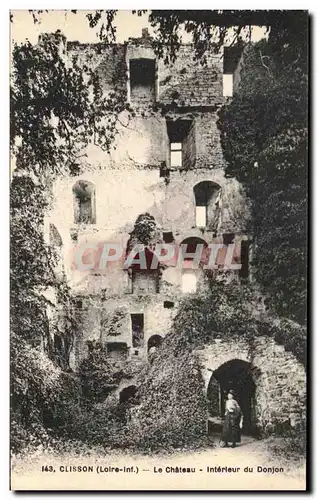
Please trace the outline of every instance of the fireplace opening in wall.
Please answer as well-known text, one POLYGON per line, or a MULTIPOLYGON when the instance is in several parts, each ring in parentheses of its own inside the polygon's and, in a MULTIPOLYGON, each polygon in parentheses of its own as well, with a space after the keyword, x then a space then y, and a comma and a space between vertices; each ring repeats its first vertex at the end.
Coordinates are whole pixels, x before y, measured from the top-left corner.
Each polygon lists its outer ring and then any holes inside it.
POLYGON ((128 352, 128 348, 126 343, 122 342, 111 342, 107 343, 107 355, 111 358, 118 361, 127 359, 128 352))
POLYGON ((133 270, 131 275, 132 279, 132 293, 138 295, 143 295, 154 294, 159 293, 159 275, 156 269, 155 271, 148 270, 133 270))

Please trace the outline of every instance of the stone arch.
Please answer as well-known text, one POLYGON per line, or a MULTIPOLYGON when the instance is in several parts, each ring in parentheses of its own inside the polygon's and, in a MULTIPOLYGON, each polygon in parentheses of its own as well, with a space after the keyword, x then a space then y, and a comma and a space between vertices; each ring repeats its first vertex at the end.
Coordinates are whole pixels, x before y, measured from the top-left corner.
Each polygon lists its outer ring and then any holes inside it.
MULTIPOLYGON (((199 245, 203 245, 203 249, 207 248, 209 246, 208 245, 204 239, 194 236, 190 237, 188 237, 181 241, 180 246, 181 248, 181 245, 186 245, 185 249, 187 253, 194 253, 199 245)), ((190 258, 185 257, 185 260, 192 260, 194 259, 190 258)))
POLYGON ((205 228, 216 231, 219 224, 221 212, 220 202, 221 186, 215 182, 204 180, 195 185, 193 189, 195 202, 195 219, 197 227, 205 228))
POLYGON ((207 390, 207 397, 209 409, 209 413, 211 417, 224 417, 226 399, 229 390, 233 390, 235 394, 243 414, 243 430, 247 433, 252 433, 256 426, 255 405, 255 391, 256 387, 254 374, 255 370, 252 365, 252 363, 238 359, 232 359, 220 365, 211 375, 207 390))
POLYGON ((199 237, 195 236, 191 236, 184 239, 180 242, 179 247, 179 251, 180 255, 178 257, 182 258, 182 267, 186 268, 187 267, 192 267, 192 263, 197 267, 200 265, 207 264, 209 257, 209 250, 207 242, 203 239, 199 237), (194 257, 190 256, 187 257, 186 254, 194 254, 201 249, 200 253, 199 260, 194 260, 194 257))
POLYGON ((96 224, 96 206, 95 185, 91 182, 84 180, 78 180, 73 186, 72 190, 74 198, 74 222, 77 224, 96 224))
POLYGON ((249 344, 243 339, 239 338, 229 339, 225 341, 220 339, 215 339, 212 343, 207 345, 202 349, 198 351, 199 356, 202 368, 202 374, 205 384, 205 390, 207 390, 211 375, 219 366, 232 360, 233 359, 238 359, 247 362, 251 362, 251 352, 249 344))
POLYGON ((156 335, 152 335, 148 340, 148 351, 149 355, 151 353, 160 346, 163 340, 162 336, 155 334, 156 335))
POLYGON ((120 403, 124 403, 129 402, 134 399, 135 396, 137 391, 137 387, 135 385, 131 385, 122 389, 119 394, 119 401, 120 403))
MULTIPOLYGON (((279 432, 282 427, 286 429, 296 426, 305 419, 306 411, 306 374, 304 366, 298 361, 292 353, 286 350, 284 346, 279 344, 272 338, 263 336, 257 337, 251 341, 239 336, 231 339, 217 339, 197 350, 205 386, 204 392, 206 396, 214 372, 221 366, 233 360, 237 360, 249 364, 251 371, 251 375, 255 384, 255 397, 252 403, 251 411, 252 423, 252 431, 279 432)), ((212 379, 215 386, 218 381, 212 379)))

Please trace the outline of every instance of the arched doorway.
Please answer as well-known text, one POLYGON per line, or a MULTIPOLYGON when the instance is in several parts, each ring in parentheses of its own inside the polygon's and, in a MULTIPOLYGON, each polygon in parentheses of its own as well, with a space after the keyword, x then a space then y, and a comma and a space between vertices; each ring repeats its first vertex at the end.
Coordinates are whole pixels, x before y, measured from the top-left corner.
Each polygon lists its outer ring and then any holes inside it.
POLYGON ((214 371, 210 379, 207 391, 207 395, 209 403, 209 413, 211 418, 224 416, 226 399, 227 393, 230 389, 234 390, 237 396, 237 400, 241 408, 243 415, 243 432, 247 434, 253 434, 255 429, 255 383, 253 379, 251 363, 237 359, 235 359, 221 365, 218 369, 214 371))
POLYGON ((123 389, 119 394, 119 402, 121 403, 125 403, 131 401, 135 396, 137 391, 137 387, 133 385, 132 385, 123 389))
POLYGON ((150 351, 153 352, 162 344, 163 338, 159 335, 153 335, 149 338, 148 343, 148 354, 150 351))

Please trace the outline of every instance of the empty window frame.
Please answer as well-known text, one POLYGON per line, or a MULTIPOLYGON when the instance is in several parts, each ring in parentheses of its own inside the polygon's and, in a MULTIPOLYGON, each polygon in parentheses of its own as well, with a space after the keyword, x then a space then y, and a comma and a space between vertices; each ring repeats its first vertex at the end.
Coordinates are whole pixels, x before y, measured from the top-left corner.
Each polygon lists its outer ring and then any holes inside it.
POLYGON ((152 349, 156 349, 161 346, 163 339, 160 335, 153 335, 149 338, 148 343, 148 352, 152 349))
POLYGON ((131 59, 129 63, 130 81, 130 96, 131 102, 139 104, 155 102, 156 90, 156 64, 154 59, 140 58, 142 59, 131 59))
POLYGON ((107 343, 107 355, 111 358, 115 360, 126 360, 127 358, 128 352, 128 348, 126 343, 122 342, 109 342, 111 343, 107 343))
POLYGON ((166 231, 164 232, 163 233, 163 242, 166 243, 172 243, 174 242, 174 238, 173 233, 172 231, 166 231))
POLYGON ((166 300, 168 301, 164 301, 163 306, 164 308, 169 309, 174 308, 174 302, 170 301, 166 300))
POLYGON ((167 131, 169 139, 170 155, 170 167, 182 167, 189 168, 195 164, 196 154, 194 120, 178 119, 180 120, 167 120, 167 131))
POLYGON ((186 261, 194 261, 198 255, 199 262, 202 262, 203 254, 208 245, 203 239, 196 237, 190 237, 183 240, 180 244, 180 252, 182 252, 183 260, 186 261))
POLYGON ((231 47, 224 47, 223 72, 223 97, 232 97, 233 95, 234 79, 241 55, 243 47, 239 43, 231 47))
POLYGON ((181 167, 182 165, 182 144, 181 142, 179 143, 170 143, 170 165, 173 167, 181 167))
POLYGON ((132 293, 141 295, 154 294, 159 292, 159 277, 157 271, 142 271, 138 270, 132 272, 132 293))
POLYGON ((207 225, 207 206, 203 205, 205 206, 196 206, 196 212, 195 216, 196 220, 196 227, 200 227, 205 228, 207 225))
POLYGON ((221 189, 219 185, 210 181, 203 181, 194 186, 195 208, 195 222, 197 227, 203 228, 207 228, 215 231, 219 222, 221 211, 220 207, 221 199, 221 189))
POLYGON ((193 273, 186 272, 188 273, 182 273, 182 278, 181 285, 182 293, 195 293, 197 289, 197 276, 193 273))
POLYGON ((133 348, 136 348, 143 347, 144 341, 144 315, 140 313, 134 313, 132 314, 131 315, 131 320, 132 340, 132 344, 133 348))
POLYGON ((96 214, 95 191, 95 186, 90 182, 83 180, 78 180, 73 187, 74 205, 74 220, 76 224, 96 224, 96 214))
POLYGON ((223 74, 223 97, 232 97, 233 95, 233 74, 223 74))
POLYGON ((241 243, 241 266, 242 266, 240 270, 239 275, 241 279, 247 279, 249 276, 249 260, 250 242, 247 240, 242 240, 241 243))

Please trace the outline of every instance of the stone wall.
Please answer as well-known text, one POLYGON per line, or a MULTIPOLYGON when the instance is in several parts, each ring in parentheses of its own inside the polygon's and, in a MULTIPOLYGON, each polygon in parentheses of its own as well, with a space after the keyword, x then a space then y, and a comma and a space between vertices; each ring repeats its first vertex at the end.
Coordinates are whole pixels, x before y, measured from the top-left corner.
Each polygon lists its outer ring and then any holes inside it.
POLYGON ((86 357, 88 350, 87 341, 100 341, 104 343, 115 342, 125 343, 128 348, 128 358, 147 361, 148 345, 149 339, 154 335, 160 335, 163 339, 171 328, 171 324, 176 308, 165 308, 165 301, 171 298, 168 294, 163 293, 153 296, 138 296, 130 294, 119 297, 110 297, 105 300, 101 300, 99 296, 91 297, 85 297, 83 309, 76 311, 78 322, 78 329, 75 341, 75 350, 72 359, 72 368, 76 370, 82 359, 86 357), (131 314, 144 314, 144 338, 143 343, 140 348, 133 348, 132 339, 132 335, 131 314), (119 328, 119 335, 110 335, 109 322, 113 315, 119 311, 121 312, 122 317, 119 328))
POLYGON ((278 424, 289 421, 292 427, 306 418, 306 376, 305 369, 291 353, 286 351, 284 346, 277 344, 273 339, 265 337, 259 337, 250 342, 242 338, 236 338, 232 340, 215 340, 212 344, 204 346, 198 352, 206 391, 212 375, 223 364, 233 360, 241 360, 251 364, 250 370, 256 387, 255 398, 255 425, 266 432, 276 431, 278 424))
MULTIPOLYGON (((190 45, 182 45, 175 62, 167 66, 162 59, 156 60, 155 79, 155 100, 165 106, 189 107, 218 106, 224 103, 223 91, 222 87, 223 59, 222 50, 217 54, 208 54, 205 67, 194 58, 194 48, 190 45)), ((114 47, 106 47, 101 44, 83 44, 76 42, 67 42, 67 57, 71 60, 77 60, 79 64, 86 65, 95 70, 100 77, 105 91, 110 91, 116 87, 127 91, 127 101, 130 102, 130 77, 129 64, 130 60, 143 59, 156 59, 154 52, 149 42, 140 39, 123 44, 118 44, 114 47)), ((139 104, 134 101, 133 105, 139 104)), ((142 95, 142 105, 144 100, 142 95)))
MULTIPOLYGON (((103 242, 118 243, 125 249, 138 215, 148 212, 155 218, 160 233, 170 231, 177 245, 189 237, 198 237, 211 244, 215 237, 215 230, 196 228, 194 186, 201 181, 210 181, 218 185, 221 191, 220 217, 217 229, 220 237, 224 231, 244 234, 249 214, 245 196, 238 182, 225 176, 226 163, 223 158, 217 122, 217 110, 224 102, 222 91, 222 76, 223 68, 222 53, 208 55, 206 67, 195 61, 193 48, 189 45, 182 46, 175 63, 168 65, 156 58, 148 40, 137 40, 114 47, 105 47, 101 44, 80 44, 76 42, 67 43, 66 57, 92 69, 99 75, 105 94, 112 91, 122 92, 132 108, 118 115, 117 134, 111 152, 107 153, 91 143, 80 160, 80 175, 72 177, 66 176, 58 179, 53 188, 54 205, 47 218, 57 228, 63 243, 62 250, 66 274, 74 296, 82 300, 82 307, 76 309, 78 325, 71 364, 75 370, 87 352, 87 340, 126 343, 130 357, 147 358, 147 342, 152 335, 165 336, 169 330, 174 313, 182 294, 183 270, 173 265, 162 271, 159 293, 146 295, 132 294, 127 271, 123 271, 121 261, 102 272, 96 269, 87 272, 79 271, 74 264, 74 251, 82 244, 99 245, 99 251, 103 242), (138 98, 138 91, 131 100, 130 83, 130 60, 155 60, 153 65, 155 74, 154 102, 145 107, 144 93, 138 98), (95 224, 76 224, 74 218, 74 202, 73 185, 80 180, 91 182, 95 188, 96 220, 95 224), (166 120, 187 120, 190 124, 187 137, 183 138, 185 160, 180 168, 170 166, 170 141, 166 120), (144 347, 135 354, 132 344, 132 335, 130 316, 134 313, 144 314, 144 347), (120 334, 109 339, 106 317, 111 319, 118 309, 124 311, 120 334), (176 306, 168 309, 164 305, 168 300, 176 306)), ((206 286, 202 270, 196 271, 199 290, 206 286)), ((83 260, 87 263, 95 255, 92 249, 83 260)))

